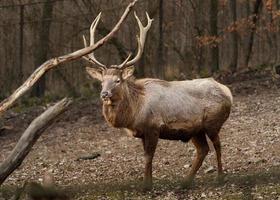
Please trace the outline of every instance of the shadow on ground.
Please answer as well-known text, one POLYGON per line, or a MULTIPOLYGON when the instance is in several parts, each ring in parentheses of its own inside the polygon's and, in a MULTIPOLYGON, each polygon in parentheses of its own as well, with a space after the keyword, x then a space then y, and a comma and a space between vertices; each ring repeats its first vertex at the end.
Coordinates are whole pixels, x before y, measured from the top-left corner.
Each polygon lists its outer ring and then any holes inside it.
MULTIPOLYGON (((227 173, 223 181, 217 181, 214 174, 201 178, 197 178, 195 183, 189 189, 183 189, 179 186, 183 183, 183 178, 174 178, 173 180, 157 179, 154 180, 154 188, 149 191, 144 191, 140 180, 129 181, 110 183, 89 184, 81 185, 75 185, 65 186, 59 189, 59 194, 63 193, 72 199, 90 199, 88 198, 99 199, 99 197, 106 197, 110 199, 122 199, 143 196, 148 196, 152 198, 159 196, 164 193, 173 192, 177 199, 181 199, 185 197, 194 190, 198 191, 213 190, 220 188, 223 190, 228 190, 229 188, 234 186, 239 193, 242 193, 239 199, 253 199, 253 189, 257 187, 268 186, 266 185, 273 184, 275 185, 280 184, 280 167, 274 167, 262 172, 249 173, 243 172, 233 174, 227 173)), ((21 188, 17 188, 12 186, 3 186, 0 190, 4 199, 10 199, 15 193, 15 191, 21 191, 21 188)), ((277 199, 277 196, 280 195, 280 186, 277 186, 272 193, 271 199, 277 199)), ((228 198, 221 196, 219 197, 223 199, 228 199, 228 198)))

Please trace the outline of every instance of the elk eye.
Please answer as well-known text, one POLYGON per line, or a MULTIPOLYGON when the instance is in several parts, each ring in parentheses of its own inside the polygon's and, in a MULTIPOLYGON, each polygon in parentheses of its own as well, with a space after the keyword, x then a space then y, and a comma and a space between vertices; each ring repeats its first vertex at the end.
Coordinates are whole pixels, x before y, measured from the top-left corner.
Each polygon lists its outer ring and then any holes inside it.
POLYGON ((119 79, 115 80, 115 83, 120 83, 120 79, 118 78, 119 79))

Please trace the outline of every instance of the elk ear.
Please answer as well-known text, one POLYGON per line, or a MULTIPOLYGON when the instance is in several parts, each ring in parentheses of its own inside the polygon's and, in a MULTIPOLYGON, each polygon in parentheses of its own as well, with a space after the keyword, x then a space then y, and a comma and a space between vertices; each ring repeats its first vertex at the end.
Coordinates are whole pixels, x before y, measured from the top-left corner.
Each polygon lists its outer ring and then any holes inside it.
POLYGON ((132 76, 134 72, 135 67, 133 66, 132 66, 125 68, 122 72, 122 77, 124 80, 132 76))
POLYGON ((103 79, 103 74, 101 69, 96 68, 86 67, 86 70, 87 72, 92 78, 97 79, 100 81, 104 80, 103 79))

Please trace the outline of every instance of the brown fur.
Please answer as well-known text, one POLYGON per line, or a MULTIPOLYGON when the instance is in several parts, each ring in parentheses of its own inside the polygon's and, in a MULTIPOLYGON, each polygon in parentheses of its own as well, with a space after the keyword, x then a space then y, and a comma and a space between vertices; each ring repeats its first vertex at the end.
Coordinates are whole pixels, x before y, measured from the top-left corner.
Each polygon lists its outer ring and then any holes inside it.
POLYGON ((206 140, 206 134, 213 143, 217 154, 218 170, 219 174, 222 174, 221 154, 221 147, 218 133, 229 115, 232 103, 232 96, 230 90, 225 86, 217 82, 213 78, 203 79, 198 79, 187 81, 175 81, 169 82, 157 79, 142 79, 136 80, 132 78, 123 79, 122 77, 129 72, 123 71, 119 69, 108 69, 103 72, 103 86, 102 91, 109 91, 112 95, 109 100, 104 100, 103 107, 103 114, 107 122, 114 127, 120 128, 124 128, 133 136, 142 139, 145 155, 145 170, 144 181, 147 187, 152 185, 152 161, 155 151, 157 145, 158 139, 179 140, 186 142, 191 139, 197 150, 197 155, 193 162, 192 168, 188 177, 187 182, 191 181, 200 167, 209 150, 209 147, 206 140), (111 80, 122 79, 121 83, 116 83, 111 80))

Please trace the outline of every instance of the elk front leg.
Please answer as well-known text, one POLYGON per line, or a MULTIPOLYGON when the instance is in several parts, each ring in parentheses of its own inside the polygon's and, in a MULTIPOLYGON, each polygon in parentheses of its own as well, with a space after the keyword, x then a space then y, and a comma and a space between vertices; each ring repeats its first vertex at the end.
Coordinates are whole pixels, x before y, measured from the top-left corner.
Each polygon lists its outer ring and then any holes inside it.
POLYGON ((148 189, 150 189, 152 186, 152 162, 156 148, 158 142, 159 134, 156 132, 149 132, 151 133, 144 134, 144 138, 142 138, 143 145, 144 149, 145 169, 144 176, 144 187, 148 189))

